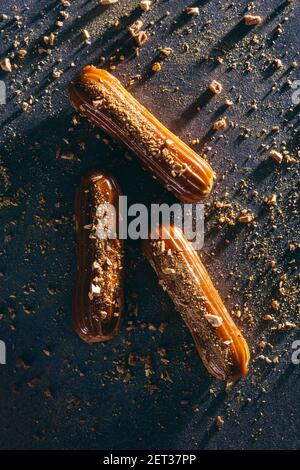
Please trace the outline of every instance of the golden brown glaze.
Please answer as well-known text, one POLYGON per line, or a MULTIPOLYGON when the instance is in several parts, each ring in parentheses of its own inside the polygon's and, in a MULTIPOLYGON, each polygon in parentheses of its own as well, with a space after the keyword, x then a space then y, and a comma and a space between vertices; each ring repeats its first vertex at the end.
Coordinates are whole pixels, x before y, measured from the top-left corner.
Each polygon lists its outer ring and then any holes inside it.
POLYGON ((147 257, 158 276, 160 284, 169 295, 190 331, 193 337, 197 350, 207 369, 213 376, 221 380, 235 381, 238 377, 247 375, 250 355, 248 346, 242 334, 232 319, 213 284, 197 253, 178 227, 160 227, 157 240, 148 240, 144 242, 144 250, 147 257))
POLYGON ((78 80, 70 86, 70 101, 74 108, 82 115, 88 118, 91 123, 101 128, 113 137, 123 143, 138 156, 142 163, 163 186, 184 202, 198 202, 208 195, 213 185, 214 173, 210 165, 164 126, 123 87, 118 80, 105 70, 90 66, 86 66, 83 70, 78 80))
POLYGON ((112 215, 113 224, 118 230, 118 208, 120 189, 116 181, 112 176, 96 171, 92 171, 82 178, 81 182, 76 194, 75 207, 75 218, 77 245, 77 276, 73 302, 73 325, 76 332, 81 338, 89 343, 104 341, 109 339, 118 333, 122 317, 123 303, 123 292, 122 288, 123 274, 123 241, 118 239, 104 239, 103 234, 107 225, 107 212, 105 204, 111 204, 116 210, 112 215))

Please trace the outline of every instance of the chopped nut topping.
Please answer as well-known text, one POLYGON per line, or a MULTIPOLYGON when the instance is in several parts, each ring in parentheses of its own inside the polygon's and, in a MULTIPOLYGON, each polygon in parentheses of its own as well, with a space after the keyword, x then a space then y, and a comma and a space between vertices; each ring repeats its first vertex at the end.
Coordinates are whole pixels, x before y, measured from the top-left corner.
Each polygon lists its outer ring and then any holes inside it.
POLYGON ((220 316, 209 314, 205 314, 204 316, 213 327, 217 328, 221 326, 223 322, 223 320, 220 316))
POLYGON ((94 261, 93 264, 93 269, 100 269, 101 267, 98 261, 94 261))
POLYGON ((95 295, 99 295, 101 290, 100 286, 94 285, 96 284, 91 283, 90 292, 89 290, 88 296, 90 300, 93 300, 94 296, 95 295))
POLYGON ((162 272, 165 274, 174 274, 176 273, 175 269, 167 267, 166 267, 162 269, 162 272))

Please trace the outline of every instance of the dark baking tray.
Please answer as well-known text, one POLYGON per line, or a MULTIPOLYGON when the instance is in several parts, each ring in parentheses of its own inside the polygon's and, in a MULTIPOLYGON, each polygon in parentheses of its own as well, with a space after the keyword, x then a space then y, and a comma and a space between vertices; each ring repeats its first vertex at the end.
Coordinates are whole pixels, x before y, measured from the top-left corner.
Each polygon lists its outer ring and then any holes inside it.
POLYGON ((299 142, 299 106, 292 103, 292 91, 286 80, 299 78, 299 71, 289 69, 292 62, 299 59, 299 3, 277 0, 256 2, 256 12, 264 18, 263 25, 246 29, 241 18, 247 11, 247 1, 202 1, 158 0, 143 18, 153 35, 136 57, 126 27, 141 16, 137 1, 122 1, 108 10, 98 5, 98 1, 75 0, 50 56, 36 53, 43 36, 52 31, 61 9, 60 1, 30 0, 26 2, 9 0, 1 3, 0 12, 24 17, 19 28, 13 19, 1 23, 0 58, 14 51, 13 41, 28 38, 28 56, 22 60, 14 60, 21 68, 12 74, 0 73, 7 86, 8 104, 0 107, 1 131, 1 161, 0 338, 7 343, 7 364, 1 366, 0 405, 1 422, 0 449, 296 449, 300 444, 299 382, 300 367, 291 363, 292 342, 299 338, 298 329, 274 333, 262 318, 270 309, 270 302, 278 293, 279 274, 270 269, 269 261, 275 258, 281 271, 288 273, 288 298, 281 299, 282 309, 277 313, 278 321, 297 321, 297 282, 298 251, 291 252, 288 245, 299 242, 299 172, 297 164, 279 166, 265 158, 268 152, 260 145, 285 142, 291 154, 296 156, 299 142), (209 377, 198 357, 189 334, 141 253, 139 242, 127 244, 126 290, 127 306, 121 335, 106 344, 88 346, 76 336, 71 327, 71 301, 76 266, 73 225, 73 199, 80 177, 90 168, 104 168, 115 173, 131 202, 173 201, 134 160, 124 158, 124 150, 82 120, 75 127, 67 97, 67 85, 84 64, 99 64, 100 56, 111 57, 117 49, 126 56, 114 72, 126 86, 136 74, 142 75, 131 88, 132 92, 166 124, 186 141, 199 138, 201 142, 196 148, 206 152, 218 175, 214 190, 206 203, 206 234, 203 258, 229 309, 244 311, 239 323, 251 345, 253 361, 250 374, 227 395, 223 386, 209 377), (259 226, 253 228, 239 224, 219 226, 214 204, 226 191, 232 204, 255 211, 259 226), (164 46, 172 47, 174 54, 164 61, 161 73, 151 74, 151 66, 164 46), (225 133, 211 133, 211 124, 223 114, 234 124, 225 133), (209 100, 206 91, 211 79, 219 79, 224 87, 223 96, 209 100), (271 192, 277 192, 281 215, 276 208, 273 219, 263 201, 271 192), (20 110, 20 101, 28 101, 30 94, 36 100, 27 114, 20 110), (201 14, 191 19, 183 11, 190 5, 199 6, 201 14), (83 45, 80 31, 87 27, 91 34, 91 45, 83 45), (279 364, 268 364, 257 356, 262 354, 272 359, 279 355, 279 364), (165 347, 169 364, 163 364, 157 350, 165 347), (286 69, 277 70, 271 58, 281 58, 286 69), (219 414, 225 418, 224 428, 218 429, 214 421, 219 414), (65 72, 58 80, 51 77, 54 66, 65 72), (264 338, 274 346, 261 351, 258 344, 264 338), (232 108, 224 109, 223 102, 226 95, 235 102, 232 108), (145 365, 151 361, 154 374, 146 378, 145 365), (136 366, 128 365, 128 356, 136 353, 136 366), (250 323, 245 306, 249 309, 255 321, 250 323), (252 38, 256 33, 260 39, 258 46, 252 38), (19 99, 12 90, 22 90, 19 99), (163 333, 159 327, 163 322, 167 325, 163 333), (255 100, 259 109, 250 108, 255 100), (279 125, 280 133, 272 128, 279 125))

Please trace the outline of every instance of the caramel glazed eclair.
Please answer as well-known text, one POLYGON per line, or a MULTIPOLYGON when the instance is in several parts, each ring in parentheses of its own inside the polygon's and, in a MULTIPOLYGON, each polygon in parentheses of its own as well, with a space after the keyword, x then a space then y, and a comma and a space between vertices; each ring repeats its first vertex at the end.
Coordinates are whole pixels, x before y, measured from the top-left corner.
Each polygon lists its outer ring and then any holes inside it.
POLYGON ((184 143, 164 126, 123 87, 120 82, 107 71, 93 66, 86 66, 77 80, 70 85, 69 95, 71 103, 76 110, 93 124, 99 127, 116 139, 127 146, 131 151, 137 155, 142 163, 162 185, 183 202, 198 202, 208 195, 212 187, 215 176, 213 170, 207 162, 184 143))
POLYGON ((113 239, 105 238, 105 231, 109 225, 118 228, 118 202, 121 191, 113 176, 94 171, 84 176, 76 193, 75 206, 75 223, 77 243, 77 277, 73 300, 73 326, 78 335, 84 340, 89 343, 104 341, 110 339, 119 332, 123 309, 123 241, 117 238, 113 239), (112 214, 108 212, 109 203, 116 209, 112 214))
POLYGON ((238 378, 247 374, 250 355, 248 346, 240 331, 229 314, 213 284, 197 253, 179 228, 175 226, 169 227, 159 227, 157 234, 158 240, 150 239, 144 241, 144 251, 150 263, 158 275, 159 282, 163 288, 169 295, 173 301, 176 309, 181 315, 192 335, 199 354, 208 371, 218 379, 234 383, 238 378))

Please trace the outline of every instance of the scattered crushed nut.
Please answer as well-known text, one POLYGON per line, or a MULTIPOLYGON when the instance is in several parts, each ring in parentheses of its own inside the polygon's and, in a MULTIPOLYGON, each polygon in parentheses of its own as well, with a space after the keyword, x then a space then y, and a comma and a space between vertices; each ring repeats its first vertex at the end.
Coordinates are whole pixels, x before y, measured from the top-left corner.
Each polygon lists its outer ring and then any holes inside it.
POLYGON ((249 223, 253 221, 254 219, 254 214, 250 213, 246 213, 248 214, 241 215, 238 220, 240 221, 238 222, 245 223, 249 223))
POLYGON ((43 40, 46 45, 50 45, 52 46, 54 45, 55 37, 54 33, 50 33, 50 35, 49 36, 45 36, 44 35, 43 40))
POLYGON ((263 319, 264 321, 268 321, 272 322, 275 321, 274 317, 272 315, 268 314, 264 315, 263 319))
POLYGON ((277 310, 275 311, 279 310, 280 306, 280 304, 278 300, 273 299, 271 303, 271 307, 275 310, 277 310))
POLYGON ((86 44, 90 44, 91 42, 90 37, 91 39, 90 34, 87 29, 83 29, 82 31, 82 35, 84 40, 86 44))
POLYGON ((54 78, 59 78, 63 73, 63 71, 57 68, 54 68, 52 74, 54 78))
POLYGON ((129 31, 133 37, 137 36, 137 35, 143 26, 143 21, 139 20, 137 20, 130 26, 128 27, 129 31))
POLYGON ((4 71, 9 73, 12 72, 12 67, 11 62, 9 58, 7 58, 3 59, 0 63, 1 69, 4 71))
POLYGON ((216 422, 215 420, 217 427, 221 428, 222 426, 223 428, 223 426, 225 422, 223 417, 221 416, 217 416, 216 418, 216 422))
POLYGON ((213 127, 212 125, 213 130, 217 130, 226 129, 227 127, 227 122, 225 118, 222 118, 218 120, 219 121, 214 122, 213 127))
POLYGON ((222 84, 215 80, 213 80, 210 84, 208 88, 211 92, 215 94, 219 94, 221 93, 223 89, 222 84))
POLYGON ((232 100, 228 98, 227 97, 224 101, 224 104, 229 107, 232 106, 234 105, 232 104, 234 104, 232 100))
POLYGON ((152 3, 150 0, 142 0, 140 3, 140 8, 144 11, 149 11, 151 7, 152 3))
POLYGON ((26 49, 21 49, 17 52, 18 54, 18 56, 22 59, 26 57, 28 53, 26 49))
POLYGON ((152 66, 152 71, 157 72, 159 72, 161 69, 162 68, 160 63, 159 62, 155 62, 152 66))
POLYGON ((265 201, 266 201, 267 205, 271 206, 275 206, 277 203, 277 195, 275 194, 271 194, 271 195, 267 197, 265 201))
POLYGON ((143 45, 149 38, 149 36, 147 32, 145 31, 141 31, 135 36, 135 40, 138 45, 139 46, 143 45))
POLYGON ((275 160, 276 162, 281 163, 282 163, 283 157, 282 153, 279 152, 273 149, 272 149, 269 154, 271 158, 275 160))
POLYGON ((262 22, 262 17, 258 15, 254 15, 248 14, 244 16, 244 20, 246 25, 249 26, 256 25, 260 25, 262 22))
POLYGON ((105 5, 103 6, 111 5, 117 3, 118 3, 119 0, 99 0, 100 5, 105 5))
POLYGON ((30 108, 30 104, 27 102, 22 102, 21 105, 22 110, 25 112, 27 112, 29 109, 30 108))
POLYGON ((287 321, 286 322, 279 324, 278 325, 277 329, 280 330, 290 329, 294 329, 297 328, 297 325, 294 323, 287 321))
POLYGON ((172 49, 168 47, 163 47, 165 48, 161 49, 161 53, 165 56, 166 56, 166 57, 171 55, 173 51, 172 49))
POLYGON ((200 14, 200 10, 199 7, 188 7, 187 9, 186 7, 186 12, 188 15, 192 15, 195 16, 200 14))
POLYGON ((282 63, 281 59, 277 58, 274 60, 274 64, 277 69, 281 69, 284 68, 283 61, 282 63))

